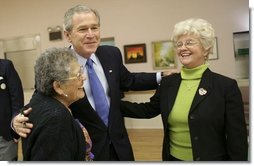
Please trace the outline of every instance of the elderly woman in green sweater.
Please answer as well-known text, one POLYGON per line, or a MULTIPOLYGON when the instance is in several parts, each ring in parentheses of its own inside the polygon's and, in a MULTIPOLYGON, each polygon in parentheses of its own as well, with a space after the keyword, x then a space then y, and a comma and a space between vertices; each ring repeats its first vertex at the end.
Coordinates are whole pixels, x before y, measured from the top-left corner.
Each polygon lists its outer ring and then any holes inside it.
POLYGON ((209 68, 207 61, 209 56, 212 52, 214 44, 215 36, 214 30, 208 21, 201 19, 195 19, 191 18, 176 24, 173 31, 172 40, 174 43, 176 55, 183 66, 180 73, 164 77, 159 87, 148 103, 131 103, 124 100, 121 104, 121 109, 125 117, 142 118, 151 118, 161 114, 164 130, 164 134, 162 158, 167 161, 246 161, 248 152, 247 132, 244 115, 242 98, 236 80, 227 77, 213 72, 209 68))

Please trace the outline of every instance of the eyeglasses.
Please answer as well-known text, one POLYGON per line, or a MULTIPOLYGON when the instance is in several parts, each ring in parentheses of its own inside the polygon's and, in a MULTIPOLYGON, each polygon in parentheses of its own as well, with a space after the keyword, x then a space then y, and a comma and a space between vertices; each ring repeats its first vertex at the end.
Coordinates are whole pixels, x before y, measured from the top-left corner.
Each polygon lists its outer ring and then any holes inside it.
POLYGON ((184 43, 181 41, 175 42, 174 45, 177 49, 179 49, 184 45, 184 46, 189 48, 194 46, 194 45, 198 44, 198 41, 195 41, 191 39, 188 40, 184 43))
POLYGON ((77 76, 66 78, 68 79, 64 79, 61 81, 64 81, 76 79, 80 81, 81 79, 82 81, 82 77, 84 73, 83 66, 80 66, 80 70, 79 71, 76 75, 77 76))

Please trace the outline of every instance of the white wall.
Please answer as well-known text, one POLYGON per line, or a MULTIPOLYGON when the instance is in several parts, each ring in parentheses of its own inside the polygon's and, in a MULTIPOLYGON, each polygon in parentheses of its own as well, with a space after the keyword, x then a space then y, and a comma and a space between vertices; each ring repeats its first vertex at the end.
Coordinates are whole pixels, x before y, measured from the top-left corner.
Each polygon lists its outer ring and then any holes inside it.
MULTIPOLYGON (((233 32, 245 31, 249 30, 249 5, 248 0, 106 0, 74 0, 70 1, 56 0, 46 0, 40 1, 36 0, 1 0, 0 11, 0 17, 1 23, 0 30, 0 39, 3 39, 31 34, 41 34, 41 51, 54 46, 69 46, 65 40, 51 42, 48 38, 47 28, 62 25, 64 12, 70 7, 80 3, 83 3, 98 10, 101 15, 101 31, 102 37, 114 37, 116 45, 120 48, 123 54, 123 45, 131 44, 146 43, 147 59, 147 63, 129 64, 125 66, 131 71, 145 71, 150 72, 154 71, 152 66, 151 43, 153 41, 168 40, 173 29, 174 24, 184 19, 191 17, 198 17, 206 19, 213 24, 216 31, 216 35, 218 40, 218 50, 219 60, 210 61, 210 67, 213 71, 235 78, 235 65, 233 47, 233 32)), ((161 127, 159 116, 153 120, 146 120, 142 121, 142 125, 134 123, 128 119, 126 120, 127 127, 161 127), (153 121, 156 125, 151 125, 153 121)), ((153 92, 143 93, 139 94, 135 93, 128 93, 125 98, 132 101, 147 101, 153 92)), ((31 93, 27 92, 26 99, 30 98, 31 93)))

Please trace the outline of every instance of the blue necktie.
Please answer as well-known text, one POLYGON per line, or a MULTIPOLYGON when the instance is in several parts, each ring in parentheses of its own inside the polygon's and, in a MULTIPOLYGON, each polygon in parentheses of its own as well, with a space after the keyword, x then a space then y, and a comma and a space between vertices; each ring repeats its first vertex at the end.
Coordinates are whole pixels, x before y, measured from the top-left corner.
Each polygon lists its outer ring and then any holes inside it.
POLYGON ((108 125, 108 121, 109 107, 106 97, 106 95, 103 88, 101 83, 97 76, 93 67, 93 61, 89 58, 88 57, 86 64, 89 80, 91 90, 95 105, 95 109, 98 114, 106 125, 106 126, 108 125))

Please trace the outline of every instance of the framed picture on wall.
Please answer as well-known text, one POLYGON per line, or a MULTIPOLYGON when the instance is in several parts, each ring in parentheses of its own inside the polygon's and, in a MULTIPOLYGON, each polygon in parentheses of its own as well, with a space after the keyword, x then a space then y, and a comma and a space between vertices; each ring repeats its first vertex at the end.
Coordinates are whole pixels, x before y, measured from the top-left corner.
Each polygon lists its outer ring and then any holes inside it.
POLYGON ((163 40, 165 41, 156 41, 152 42, 152 51, 153 63, 153 67, 155 70, 160 69, 176 68, 175 57, 175 53, 174 49, 173 42, 168 40, 163 40))
POLYGON ((249 79, 250 75, 250 69, 249 71, 250 61, 249 49, 250 47, 250 38, 249 31, 244 31, 240 32, 234 32, 233 34, 233 38, 235 62, 236 69, 235 70, 236 78, 239 79, 249 79))
POLYGON ((210 54, 208 59, 211 60, 217 60, 218 58, 218 48, 217 50, 218 46, 217 37, 215 37, 215 44, 214 42, 213 52, 210 54))
POLYGON ((133 63, 142 63, 147 61, 146 52, 146 45, 144 44, 134 44, 132 45, 124 45, 124 56, 125 62, 126 64, 133 63))
POLYGON ((233 34, 233 38, 234 50, 235 58, 243 57, 248 56, 249 56, 249 46, 250 44, 249 40, 250 36, 249 35, 249 31, 244 31, 242 32, 234 32, 233 34))

